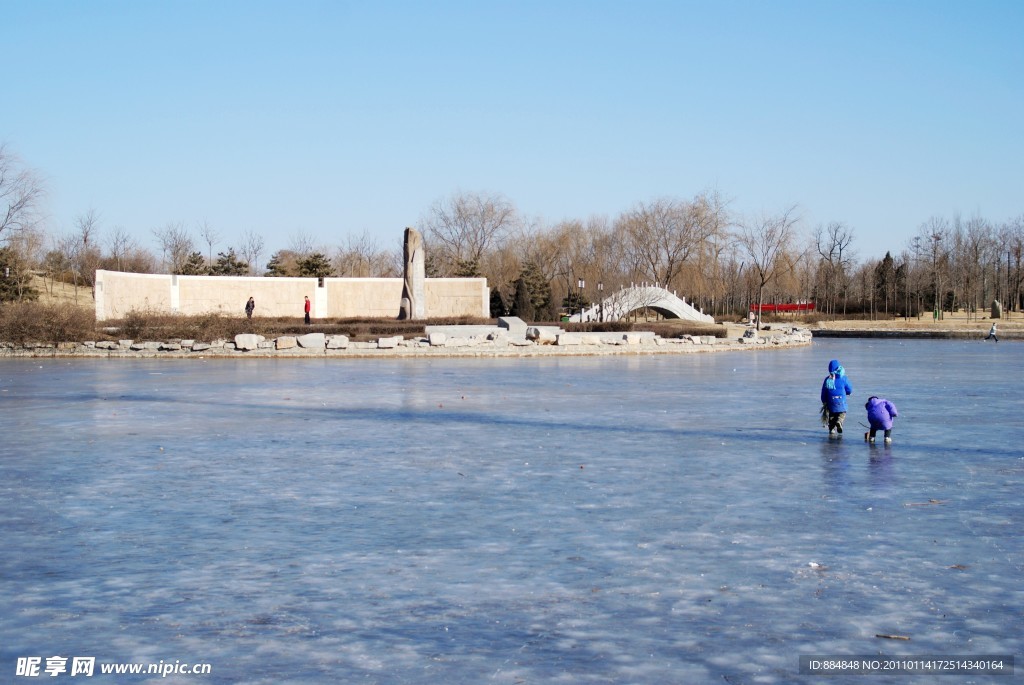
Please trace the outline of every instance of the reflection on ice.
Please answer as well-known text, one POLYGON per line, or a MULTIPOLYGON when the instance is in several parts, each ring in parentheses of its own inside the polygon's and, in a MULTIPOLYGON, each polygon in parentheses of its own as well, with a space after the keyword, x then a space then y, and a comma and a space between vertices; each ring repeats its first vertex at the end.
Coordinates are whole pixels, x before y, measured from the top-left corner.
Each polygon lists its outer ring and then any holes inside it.
POLYGON ((945 341, 878 342, 826 341, 801 350, 631 359, 344 361, 333 360, 0 362, 0 516, 7 553, 0 562, 0 666, 12 674, 18 656, 92 655, 100 662, 203 662, 213 664, 213 683, 409 682, 793 682, 800 654, 1020 654, 1020 608, 1024 603, 1020 492, 1024 477, 1017 391, 1024 348, 945 341), (845 439, 829 442, 817 421, 817 392, 829 358, 842 358, 855 387, 845 439), (868 394, 889 395, 901 409, 892 446, 863 444, 857 425, 868 394), (877 634, 908 635, 909 642, 878 639, 877 634))

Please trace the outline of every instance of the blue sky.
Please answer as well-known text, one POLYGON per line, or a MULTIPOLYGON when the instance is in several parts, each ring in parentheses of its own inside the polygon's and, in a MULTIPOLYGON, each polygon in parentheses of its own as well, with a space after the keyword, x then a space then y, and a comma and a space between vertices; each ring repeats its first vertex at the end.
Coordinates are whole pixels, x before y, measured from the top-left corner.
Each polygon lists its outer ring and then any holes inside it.
POLYGON ((0 140, 46 178, 51 232, 71 232, 76 217, 94 208, 105 230, 121 225, 152 248, 152 229, 174 222, 207 222, 221 233, 223 250, 248 230, 262 234, 271 252, 301 232, 329 247, 368 233, 384 248, 399 244, 404 226, 417 224, 433 202, 460 190, 502 193, 526 215, 546 222, 620 213, 640 201, 666 196, 689 198, 705 190, 718 190, 738 215, 753 215, 798 205, 804 231, 834 220, 849 224, 862 259, 900 251, 929 216, 978 215, 999 223, 1024 212, 1024 1, 837 2, 667 1, 285 2, 0 0, 7 63, 0 88, 0 140))

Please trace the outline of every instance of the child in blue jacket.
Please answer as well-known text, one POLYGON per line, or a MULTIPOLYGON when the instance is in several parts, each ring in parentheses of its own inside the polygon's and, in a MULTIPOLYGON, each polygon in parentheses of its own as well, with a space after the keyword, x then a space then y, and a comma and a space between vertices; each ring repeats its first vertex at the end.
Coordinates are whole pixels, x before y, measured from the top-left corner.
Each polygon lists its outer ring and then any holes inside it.
POLYGON ((824 380, 821 391, 821 400, 823 404, 823 413, 827 412, 827 422, 830 438, 834 435, 838 437, 842 436, 847 406, 846 396, 851 395, 853 391, 844 369, 838 360, 831 360, 828 368, 829 374, 824 380))
POLYGON ((893 426, 893 419, 898 416, 896 407, 889 400, 875 396, 871 396, 865 405, 870 428, 869 433, 865 435, 866 440, 873 444, 877 430, 884 430, 884 442, 887 444, 891 443, 891 434, 893 426))

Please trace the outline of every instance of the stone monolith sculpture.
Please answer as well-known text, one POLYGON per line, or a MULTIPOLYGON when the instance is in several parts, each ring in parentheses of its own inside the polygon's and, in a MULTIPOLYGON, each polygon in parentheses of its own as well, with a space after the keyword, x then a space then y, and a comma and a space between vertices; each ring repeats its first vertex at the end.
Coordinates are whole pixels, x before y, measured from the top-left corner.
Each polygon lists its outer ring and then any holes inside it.
POLYGON ((404 235, 404 280, 399 319, 404 320, 420 320, 426 318, 425 307, 425 261, 422 238, 419 232, 412 228, 406 228, 404 235))

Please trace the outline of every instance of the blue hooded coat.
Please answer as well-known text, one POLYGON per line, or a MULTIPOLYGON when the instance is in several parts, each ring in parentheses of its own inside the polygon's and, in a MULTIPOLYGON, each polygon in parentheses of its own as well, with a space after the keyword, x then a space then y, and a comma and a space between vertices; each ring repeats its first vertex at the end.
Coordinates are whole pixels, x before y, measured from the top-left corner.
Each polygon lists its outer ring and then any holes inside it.
POLYGON ((829 376, 824 380, 821 391, 821 400, 827 407, 829 412, 833 414, 847 412, 846 396, 852 394, 853 390, 842 366, 837 360, 831 360, 829 364, 829 376))
POLYGON ((871 397, 865 405, 868 420, 871 427, 876 430, 891 430, 893 426, 892 419, 898 416, 896 407, 891 402, 886 399, 875 397, 871 397))

